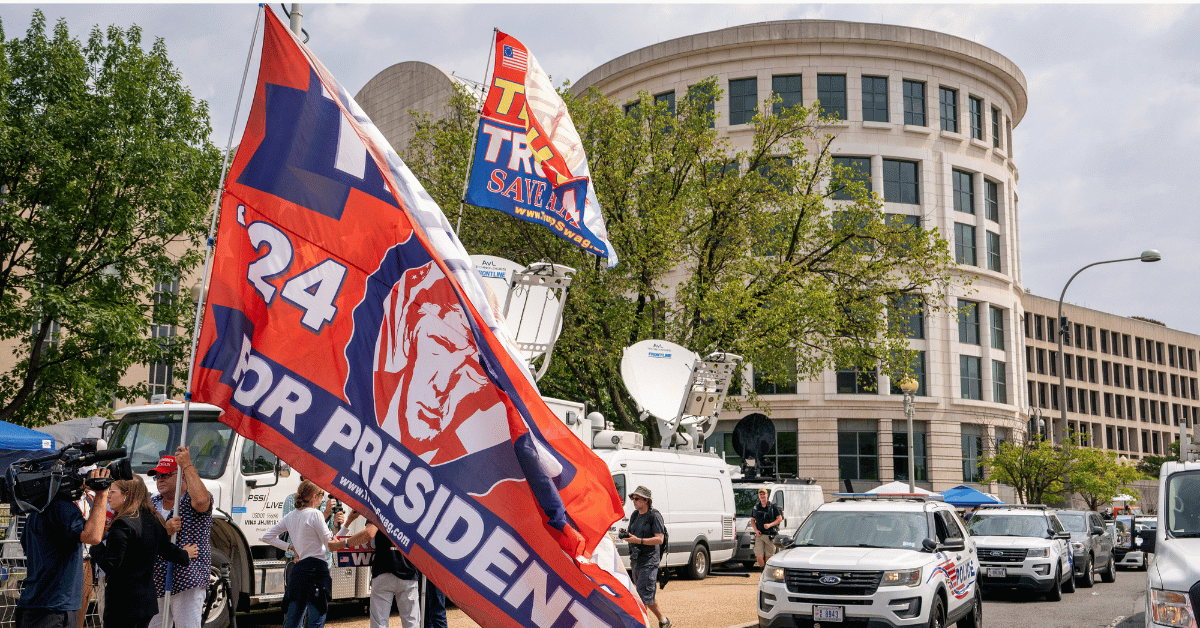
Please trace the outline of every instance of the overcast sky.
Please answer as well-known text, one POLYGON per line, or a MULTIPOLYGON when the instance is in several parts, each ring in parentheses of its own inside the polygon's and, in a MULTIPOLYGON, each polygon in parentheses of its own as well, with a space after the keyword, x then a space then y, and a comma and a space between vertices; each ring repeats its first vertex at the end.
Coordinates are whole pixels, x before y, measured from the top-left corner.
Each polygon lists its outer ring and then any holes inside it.
MULTIPOLYGON (((512 5, 490 4, 305 4, 304 19, 310 47, 350 93, 356 93, 373 75, 401 61, 424 61, 470 79, 483 81, 493 26, 523 40, 556 83, 575 81, 602 63, 642 47, 678 37, 755 22, 788 19, 831 19, 902 25, 940 31, 983 44, 1015 62, 1028 80, 1029 110, 1013 132, 1018 181, 1024 288, 1055 300, 1076 269, 1093 262, 1134 256, 1151 247, 1162 252, 1163 262, 1103 265, 1086 271, 1073 282, 1066 301, 1110 313, 1151 317, 1171 327, 1200 335, 1200 194, 1200 5, 1064 5, 534 4, 512 5)), ((226 147, 255 17, 257 4, 135 5, 42 4, 50 24, 64 16, 72 33, 85 39, 93 25, 140 25, 146 45, 160 36, 192 94, 209 102, 215 145, 226 147)), ((0 11, 6 37, 23 37, 35 5, 5 4, 0 11)), ((235 138, 240 137, 257 69, 258 44, 235 138)))

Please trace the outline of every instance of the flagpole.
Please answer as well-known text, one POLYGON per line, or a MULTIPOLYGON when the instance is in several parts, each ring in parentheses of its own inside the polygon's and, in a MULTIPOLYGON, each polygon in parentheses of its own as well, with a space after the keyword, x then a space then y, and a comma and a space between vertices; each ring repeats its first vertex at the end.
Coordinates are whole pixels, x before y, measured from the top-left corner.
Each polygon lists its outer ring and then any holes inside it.
MULTIPOLYGON (((240 87, 225 153, 222 159, 219 183, 210 221, 210 227, 205 256, 204 271, 201 278, 200 291, 196 299, 192 340, 187 379, 188 391, 185 395, 180 441, 180 446, 186 446, 186 439, 192 396, 190 388, 196 361, 196 355, 201 328, 203 310, 206 302, 209 275, 211 268, 215 239, 229 158, 236 129, 242 99, 259 27, 265 10, 265 5, 260 4, 257 14, 240 87)), ((167 587, 162 612, 164 626, 171 625, 171 588, 167 587)), ((181 501, 182 471, 177 469, 175 488, 175 506, 172 510, 178 512, 181 501)), ((175 544, 177 533, 171 535, 171 543, 175 544)), ((172 567, 168 562, 168 575, 172 567)))
MULTIPOLYGON (((456 223, 455 234, 461 242, 461 220, 465 204, 465 196, 469 184, 475 150, 474 149, 474 142, 472 142, 468 165, 460 197, 460 206, 456 223)), ((492 68, 492 56, 494 52, 496 40, 499 28, 493 27, 493 38, 490 43, 488 57, 484 75, 485 79, 484 84, 487 88, 483 95, 485 103, 490 90, 490 81, 488 78, 488 73, 492 68)), ((482 102, 472 125, 473 130, 477 128, 482 114, 482 102)))

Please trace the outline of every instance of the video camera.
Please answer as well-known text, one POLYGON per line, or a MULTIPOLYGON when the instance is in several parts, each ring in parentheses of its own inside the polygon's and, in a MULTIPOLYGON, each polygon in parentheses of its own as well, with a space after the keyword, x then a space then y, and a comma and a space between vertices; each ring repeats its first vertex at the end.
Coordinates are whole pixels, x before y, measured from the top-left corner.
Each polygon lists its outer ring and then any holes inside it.
POLYGON ((40 512, 56 498, 74 502, 81 497, 85 487, 98 491, 107 489, 114 481, 134 479, 125 448, 107 449, 104 441, 100 439, 85 439, 63 447, 58 453, 27 459, 22 459, 10 465, 4 477, 0 478, 0 503, 8 503, 15 513, 40 512), (116 461, 106 466, 111 470, 111 477, 88 478, 86 472, 80 472, 81 468, 108 461, 116 461))

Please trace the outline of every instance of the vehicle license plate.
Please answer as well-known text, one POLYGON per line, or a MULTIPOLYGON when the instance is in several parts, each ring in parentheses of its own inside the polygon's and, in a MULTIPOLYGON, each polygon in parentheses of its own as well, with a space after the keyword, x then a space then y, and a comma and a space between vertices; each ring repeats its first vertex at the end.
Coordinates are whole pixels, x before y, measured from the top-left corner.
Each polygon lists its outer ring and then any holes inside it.
POLYGON ((840 622, 844 621, 843 616, 843 607, 833 606, 813 606, 813 620, 817 621, 840 622))
POLYGON ((1006 577, 1006 568, 1000 568, 988 567, 987 570, 987 577, 992 578, 1002 578, 1006 577))

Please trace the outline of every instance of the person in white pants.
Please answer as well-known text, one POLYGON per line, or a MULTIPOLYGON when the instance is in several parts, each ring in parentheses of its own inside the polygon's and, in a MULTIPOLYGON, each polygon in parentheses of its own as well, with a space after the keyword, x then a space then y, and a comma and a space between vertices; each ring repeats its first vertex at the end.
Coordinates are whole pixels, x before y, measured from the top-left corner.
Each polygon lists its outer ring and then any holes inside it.
MULTIPOLYGON (((347 539, 347 546, 357 546, 373 540, 375 553, 372 563, 372 577, 370 607, 370 628, 388 628, 393 602, 398 609, 402 628, 419 628, 420 614, 418 580, 418 572, 403 554, 397 550, 391 540, 373 524, 368 522, 362 531, 347 539)), ((346 526, 360 515, 353 511, 346 520, 346 526)))

